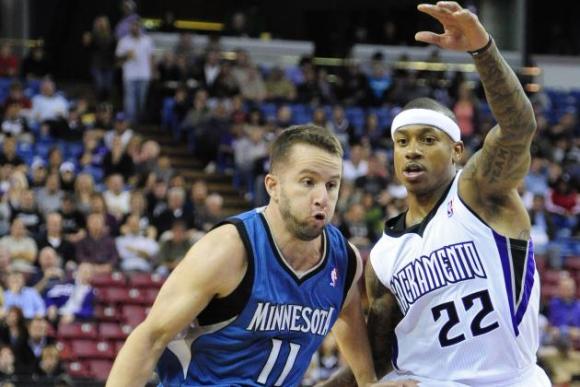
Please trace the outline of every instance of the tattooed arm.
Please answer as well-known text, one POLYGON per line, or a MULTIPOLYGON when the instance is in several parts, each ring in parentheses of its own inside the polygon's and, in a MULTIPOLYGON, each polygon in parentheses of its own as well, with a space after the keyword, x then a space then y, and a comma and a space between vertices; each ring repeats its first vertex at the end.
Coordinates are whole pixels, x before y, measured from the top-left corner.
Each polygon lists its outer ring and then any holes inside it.
POLYGON ((528 171, 530 162, 530 146, 536 127, 533 110, 516 76, 501 55, 485 29, 476 16, 456 3, 443 1, 433 5, 421 4, 418 9, 437 19, 444 26, 444 34, 438 34, 425 31, 417 33, 416 40, 439 45, 443 48, 475 52, 474 61, 484 87, 487 99, 498 124, 487 135, 483 148, 469 160, 461 176, 459 188, 461 197, 474 211, 499 232, 511 237, 527 237, 530 228, 528 216, 516 190, 528 171))
MULTIPOLYGON (((371 264, 367 263, 365 271, 365 279, 367 294, 369 298, 369 313, 367 323, 368 335, 371 346, 371 350, 376 374, 379 379, 391 370, 391 365, 392 351, 394 336, 394 330, 402 316, 394 297, 384 286, 376 276, 371 264)), ((348 386, 356 386, 355 380, 351 370, 347 368, 343 368, 321 386, 333 386, 337 387, 348 386)), ((404 385, 402 381, 401 384, 392 384, 395 385, 404 385)), ((385 383, 384 386, 391 385, 385 383)))

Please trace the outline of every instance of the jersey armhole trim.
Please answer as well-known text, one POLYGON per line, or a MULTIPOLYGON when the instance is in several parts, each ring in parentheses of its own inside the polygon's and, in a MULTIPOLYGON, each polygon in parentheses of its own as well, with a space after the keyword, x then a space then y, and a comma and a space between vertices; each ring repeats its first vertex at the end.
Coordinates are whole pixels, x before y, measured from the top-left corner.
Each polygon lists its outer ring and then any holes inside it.
POLYGON ((203 326, 219 323, 229 320, 241 314, 247 303, 252 292, 255 274, 255 269, 253 249, 248 236, 247 231, 242 220, 233 218, 222 222, 215 226, 214 229, 225 224, 231 224, 235 226, 244 245, 247 257, 247 268, 244 276, 234 291, 228 295, 222 298, 214 297, 205 308, 198 316, 198 323, 203 326))
POLYGON ((354 279, 356 273, 357 265, 357 257, 355 252, 351 245, 350 245, 346 239, 343 239, 346 246, 347 252, 347 260, 348 258, 347 267, 346 278, 345 282, 342 302, 341 307, 344 306, 349 291, 353 285, 354 279))

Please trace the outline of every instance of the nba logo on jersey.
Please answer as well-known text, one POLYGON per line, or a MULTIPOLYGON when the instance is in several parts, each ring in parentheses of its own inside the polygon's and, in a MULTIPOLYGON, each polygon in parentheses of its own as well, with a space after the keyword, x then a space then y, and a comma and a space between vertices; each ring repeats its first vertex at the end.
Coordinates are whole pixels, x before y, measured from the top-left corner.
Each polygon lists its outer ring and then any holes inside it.
POLYGON ((447 216, 449 217, 453 216, 453 199, 452 199, 448 202, 447 207, 447 216))
POLYGON ((331 272, 331 276, 330 274, 331 279, 330 286, 335 287, 336 287, 337 282, 338 278, 338 272, 336 266, 331 272))

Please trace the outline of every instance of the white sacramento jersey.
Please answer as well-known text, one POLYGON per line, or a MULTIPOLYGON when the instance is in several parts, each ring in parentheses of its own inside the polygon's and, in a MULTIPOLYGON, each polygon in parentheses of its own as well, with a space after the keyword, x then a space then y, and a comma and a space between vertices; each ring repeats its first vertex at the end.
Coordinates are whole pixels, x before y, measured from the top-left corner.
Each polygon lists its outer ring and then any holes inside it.
POLYGON ((536 365, 536 352, 538 348, 538 322, 540 286, 531 242, 507 238, 494 231, 462 202, 458 194, 459 172, 439 202, 421 224, 405 229, 405 213, 388 221, 383 236, 371 251, 370 260, 378 278, 395 296, 403 316, 395 331, 396 338, 393 353, 394 379, 401 375, 414 376, 423 381, 422 386, 464 385, 473 386, 548 386, 549 382, 545 374, 536 365))

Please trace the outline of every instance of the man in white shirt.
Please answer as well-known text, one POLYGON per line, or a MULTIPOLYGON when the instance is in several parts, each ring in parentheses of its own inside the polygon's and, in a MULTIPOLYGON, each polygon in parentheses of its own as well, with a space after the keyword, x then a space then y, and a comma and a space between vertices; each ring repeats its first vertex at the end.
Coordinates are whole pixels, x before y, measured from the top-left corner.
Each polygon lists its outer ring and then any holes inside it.
POLYGON ((112 174, 107 180, 107 190, 102 194, 107 205, 109 212, 119 219, 125 214, 129 213, 130 193, 124 189, 124 181, 122 175, 118 174, 112 174))
POLYGON ((144 111, 149 83, 152 77, 153 59, 153 52, 154 48, 152 39, 141 31, 140 20, 135 20, 131 25, 129 35, 124 36, 118 43, 116 50, 116 57, 122 61, 123 65, 124 99, 124 109, 132 123, 137 122, 139 117, 144 111))
POLYGON ((32 98, 32 108, 31 117, 34 122, 38 123, 49 120, 55 120, 59 118, 66 118, 68 114, 68 104, 66 100, 63 96, 56 94, 55 84, 51 79, 46 79, 42 81, 40 89, 41 93, 32 98))
POLYGON ((159 246, 156 241, 141 234, 138 215, 130 215, 127 219, 127 226, 128 232, 124 235, 116 238, 116 243, 117 249, 121 258, 121 269, 124 271, 137 271, 150 272, 152 268, 151 261, 157 254, 159 250, 159 246))

